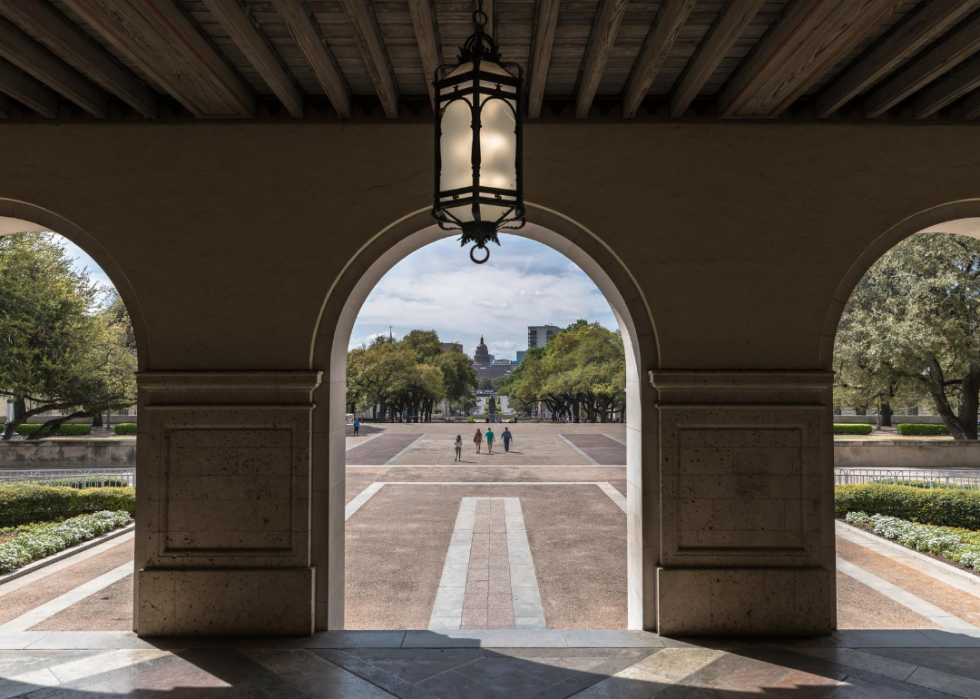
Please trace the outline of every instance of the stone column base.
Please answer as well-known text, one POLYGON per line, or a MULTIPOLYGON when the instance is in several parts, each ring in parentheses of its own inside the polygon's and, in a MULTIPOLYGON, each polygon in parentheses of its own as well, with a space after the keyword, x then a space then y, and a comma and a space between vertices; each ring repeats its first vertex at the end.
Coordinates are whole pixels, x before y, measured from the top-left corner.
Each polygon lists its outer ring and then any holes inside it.
POLYGON ((313 593, 315 573, 314 568, 246 569, 146 569, 138 571, 137 604, 140 636, 208 635, 219 636, 230 635, 307 636, 313 632, 313 593))
POLYGON ((659 632, 664 635, 755 635, 810 636, 830 634, 835 624, 834 572, 823 568, 719 568, 711 569, 659 568, 658 575, 659 632))

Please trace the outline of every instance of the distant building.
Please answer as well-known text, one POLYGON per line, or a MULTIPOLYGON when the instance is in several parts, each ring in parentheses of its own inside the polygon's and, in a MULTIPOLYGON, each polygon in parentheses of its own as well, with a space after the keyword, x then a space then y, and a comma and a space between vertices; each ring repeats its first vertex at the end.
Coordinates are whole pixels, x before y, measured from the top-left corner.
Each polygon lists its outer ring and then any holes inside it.
POLYGON ((516 364, 521 364, 526 356, 527 352, 526 350, 518 350, 516 353, 516 364))
POLYGON ((528 326, 528 348, 541 347, 545 346, 548 339, 558 333, 561 329, 557 326, 551 325, 546 325, 542 326, 528 326))
POLYGON ((482 336, 475 352, 473 363, 473 367, 476 371, 478 380, 491 379, 509 375, 517 365, 512 360, 497 360, 490 354, 482 336))
POLYGON ((463 350, 462 344, 458 342, 443 342, 442 344, 443 350, 447 352, 456 351, 462 352, 463 350))

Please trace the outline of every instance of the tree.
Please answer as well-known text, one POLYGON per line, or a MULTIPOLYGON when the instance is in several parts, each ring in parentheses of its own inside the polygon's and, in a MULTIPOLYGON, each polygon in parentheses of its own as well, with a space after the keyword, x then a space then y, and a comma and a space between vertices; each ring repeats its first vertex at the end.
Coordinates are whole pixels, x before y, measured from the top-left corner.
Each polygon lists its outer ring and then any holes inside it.
POLYGON ((980 240, 942 233, 917 234, 901 243, 874 264, 858 285, 844 309, 834 348, 835 399, 867 404, 876 402, 890 413, 890 405, 897 400, 912 403, 928 398, 955 439, 977 440, 977 416, 980 405, 980 240))
POLYGON ((18 426, 30 418, 48 411, 69 411, 66 415, 51 418, 30 439, 39 439, 71 419, 94 416, 135 403, 136 351, 132 328, 122 303, 114 294, 108 298, 84 273, 74 270, 64 249, 49 233, 24 233, 0 237, 0 394, 26 406, 5 428, 3 439, 9 441, 18 426))
POLYGON ((507 392, 513 405, 528 407, 540 402, 546 404, 551 412, 579 421, 584 413, 587 420, 602 422, 612 419, 614 413, 625 411, 625 353, 621 336, 595 323, 579 320, 552 337, 544 347, 531 348, 523 361, 512 374, 507 383, 507 392))
MULTIPOLYGON (((370 347, 349 352, 347 359, 347 367, 348 377, 353 377, 353 385, 357 396, 371 405, 380 407, 381 420, 386 420, 388 401, 405 376, 414 367, 414 358, 412 353, 400 347, 396 343, 376 338, 370 347)), ((353 387, 349 379, 348 386, 349 391, 353 387)))

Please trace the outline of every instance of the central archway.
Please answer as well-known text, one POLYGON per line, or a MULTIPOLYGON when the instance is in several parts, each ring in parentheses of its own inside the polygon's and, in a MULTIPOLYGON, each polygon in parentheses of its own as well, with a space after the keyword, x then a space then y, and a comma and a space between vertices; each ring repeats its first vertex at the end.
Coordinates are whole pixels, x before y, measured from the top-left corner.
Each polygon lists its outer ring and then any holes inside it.
MULTIPOLYGON (((400 260, 429 243, 454 235, 432 225, 429 209, 421 209, 389 226, 359 250, 332 286, 325 300, 311 350, 311 368, 323 372, 323 380, 314 397, 312 467, 312 565, 317 569, 316 596, 316 627, 320 630, 344 628, 344 617, 346 369, 346 357, 351 332, 360 308, 375 285, 400 260)), ((575 262, 593 281, 610 304, 623 335, 627 372, 627 549, 628 629, 656 629, 655 571, 659 561, 659 481, 657 473, 657 425, 652 405, 647 372, 659 367, 659 345, 649 307, 635 280, 618 257, 592 232, 556 212, 529 203, 526 227, 516 233, 546 244, 575 262)))

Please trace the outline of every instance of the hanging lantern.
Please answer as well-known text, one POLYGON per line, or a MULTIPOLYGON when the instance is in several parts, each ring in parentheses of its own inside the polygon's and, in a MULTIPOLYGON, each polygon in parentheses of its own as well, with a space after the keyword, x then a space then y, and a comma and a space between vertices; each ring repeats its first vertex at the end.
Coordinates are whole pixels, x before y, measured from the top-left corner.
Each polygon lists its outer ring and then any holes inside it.
POLYGON ((496 43, 483 30, 488 18, 480 8, 473 14, 475 31, 461 48, 457 67, 439 67, 433 83, 436 95, 435 134, 435 194, 432 215, 443 230, 461 230, 461 245, 474 244, 469 254, 474 263, 482 264, 489 259, 488 242, 499 244, 499 230, 522 228, 524 224, 522 169, 522 80, 519 65, 502 64, 496 43))

